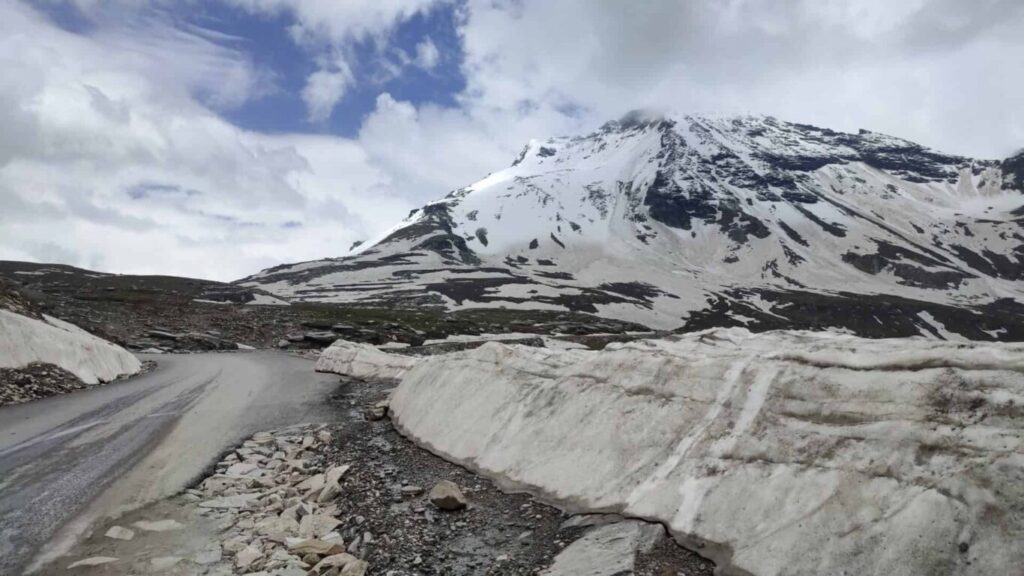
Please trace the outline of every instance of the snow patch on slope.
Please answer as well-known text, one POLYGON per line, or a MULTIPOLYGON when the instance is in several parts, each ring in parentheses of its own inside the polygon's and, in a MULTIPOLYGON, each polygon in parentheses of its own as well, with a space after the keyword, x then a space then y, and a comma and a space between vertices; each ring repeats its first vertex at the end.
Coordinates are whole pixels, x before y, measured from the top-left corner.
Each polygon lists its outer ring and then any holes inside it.
POLYGON ((121 376, 138 373, 142 365, 136 357, 121 347, 101 339, 69 323, 44 315, 45 321, 39 320, 4 310, 0 310, 0 368, 20 368, 34 362, 53 364, 74 374, 85 383, 92 384, 109 381, 121 376))

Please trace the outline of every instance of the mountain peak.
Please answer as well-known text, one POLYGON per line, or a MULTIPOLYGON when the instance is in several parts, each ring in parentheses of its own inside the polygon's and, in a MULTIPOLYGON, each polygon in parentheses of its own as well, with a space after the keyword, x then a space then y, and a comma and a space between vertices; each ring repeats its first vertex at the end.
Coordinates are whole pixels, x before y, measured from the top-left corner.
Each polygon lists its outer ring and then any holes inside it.
POLYGON ((585 136, 533 140, 511 166, 413 212, 404 222, 346 257, 265 272, 244 281, 280 296, 309 300, 427 306, 552 308, 588 312, 659 326, 692 328, 719 325, 812 328, 822 321, 866 335, 936 334, 953 327, 980 339, 1004 337, 996 328, 977 328, 975 310, 1011 298, 1024 299, 1024 240, 1019 233, 1020 183, 1024 177, 1024 155, 999 162, 942 154, 909 141, 869 131, 853 134, 761 116, 674 115, 641 110, 632 112, 585 136), (867 310, 907 317, 879 333, 867 310))

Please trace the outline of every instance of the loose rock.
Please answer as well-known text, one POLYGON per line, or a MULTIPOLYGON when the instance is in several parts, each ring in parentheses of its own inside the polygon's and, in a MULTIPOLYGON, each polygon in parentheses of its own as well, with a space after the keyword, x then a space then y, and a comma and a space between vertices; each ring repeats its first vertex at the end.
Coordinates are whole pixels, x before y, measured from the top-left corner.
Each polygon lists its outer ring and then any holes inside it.
POLYGON ((441 480, 434 485, 428 496, 431 503, 441 510, 452 511, 459 510, 465 508, 467 504, 466 499, 457 485, 451 481, 445 480, 441 480))

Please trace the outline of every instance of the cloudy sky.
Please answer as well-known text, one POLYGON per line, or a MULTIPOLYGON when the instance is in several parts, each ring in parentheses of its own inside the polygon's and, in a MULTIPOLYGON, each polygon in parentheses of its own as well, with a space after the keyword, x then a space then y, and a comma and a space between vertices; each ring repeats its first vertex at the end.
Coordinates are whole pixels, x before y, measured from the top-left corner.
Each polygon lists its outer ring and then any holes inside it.
POLYGON ((112 272, 173 274, 232 280, 276 264, 344 254, 352 243, 393 225, 413 208, 508 165, 529 138, 584 132, 640 107, 686 112, 757 113, 844 130, 866 128, 901 136, 948 152, 1001 159, 1024 145, 1024 3, 1017 0, 556 0, 0 0, 0 259, 59 262, 112 272))

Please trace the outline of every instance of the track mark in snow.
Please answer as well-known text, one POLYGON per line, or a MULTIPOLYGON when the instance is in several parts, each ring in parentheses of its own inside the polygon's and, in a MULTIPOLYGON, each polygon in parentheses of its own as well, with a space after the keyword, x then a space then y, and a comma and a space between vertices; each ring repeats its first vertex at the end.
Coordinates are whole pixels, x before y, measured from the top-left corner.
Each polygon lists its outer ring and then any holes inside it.
MULTIPOLYGON (((718 393, 716 400, 705 414, 702 420, 688 431, 676 446, 673 452, 653 474, 633 491, 628 500, 630 506, 642 501, 646 496, 659 487, 680 464, 698 440, 702 439, 712 424, 717 421, 739 382, 743 373, 755 356, 750 355, 732 365, 723 377, 724 382, 718 393)), ((685 490, 687 486, 685 482, 680 491, 685 490)))
POLYGON ((760 368, 748 389, 743 407, 729 436, 717 442, 710 452, 720 456, 726 456, 735 446, 740 437, 747 433, 757 416, 761 411, 767 398, 768 392, 779 370, 776 366, 760 368))

